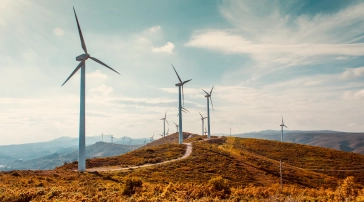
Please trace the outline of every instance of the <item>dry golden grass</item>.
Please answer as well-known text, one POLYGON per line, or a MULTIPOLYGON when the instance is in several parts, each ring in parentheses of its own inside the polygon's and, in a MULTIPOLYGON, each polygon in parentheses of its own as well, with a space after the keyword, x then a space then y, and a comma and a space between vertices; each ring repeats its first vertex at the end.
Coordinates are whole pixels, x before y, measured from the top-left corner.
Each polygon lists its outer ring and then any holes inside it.
MULTIPOLYGON (((363 157, 344 152, 300 145, 261 140, 224 137, 205 141, 193 142, 193 153, 188 158, 177 161, 155 166, 137 169, 130 169, 122 171, 81 173, 63 169, 48 171, 22 171, 0 172, 0 201, 142 201, 184 201, 188 200, 207 201, 345 201, 364 201, 364 191, 360 172, 353 177, 350 172, 332 172, 300 169, 299 167, 312 168, 332 169, 329 164, 332 160, 337 161, 336 168, 347 168, 361 165, 363 157), (284 160, 283 175, 284 181, 283 188, 279 184, 279 158, 284 160), (302 164, 304 159, 308 164, 302 164)), ((129 153, 122 160, 132 165, 147 162, 147 159, 154 159, 174 150, 170 157, 177 155, 181 156, 185 151, 184 145, 170 144, 143 148, 129 153), (151 147, 156 155, 149 157, 151 147)), ((99 165, 109 161, 103 160, 94 165, 99 165)))

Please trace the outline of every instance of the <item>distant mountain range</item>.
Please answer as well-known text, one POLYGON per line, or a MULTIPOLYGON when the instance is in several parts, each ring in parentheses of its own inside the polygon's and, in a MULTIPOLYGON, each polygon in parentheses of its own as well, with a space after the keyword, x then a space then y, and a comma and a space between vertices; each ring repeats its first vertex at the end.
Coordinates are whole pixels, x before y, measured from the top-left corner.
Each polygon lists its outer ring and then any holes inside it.
MULTIPOLYGON (((23 169, 28 170, 49 169, 53 169, 57 166, 61 165, 65 162, 77 161, 78 157, 78 138, 66 137, 61 137, 50 141, 33 143, 14 145, 8 145, 0 146, 0 170, 14 170, 23 169)), ((141 138, 135 139, 133 137, 130 145, 129 137, 124 138, 124 146, 122 138, 114 138, 113 143, 100 142, 100 136, 86 137, 86 152, 87 158, 114 156, 119 155, 140 147, 144 145, 144 143, 149 143, 146 138, 141 138)), ((105 135, 104 140, 111 139, 109 135, 105 135)))
MULTIPOLYGON (((9 163, 2 170, 46 170, 53 169, 58 166, 60 166, 67 162, 67 163, 77 161, 78 157, 78 149, 70 153, 62 154, 56 153, 35 159, 25 161, 21 160, 17 160, 9 163)), ((86 158, 92 158, 114 156, 118 156, 125 153, 143 146, 144 145, 124 145, 109 143, 101 142, 97 142, 94 144, 86 147, 86 158)))
MULTIPOLYGON (((288 130, 284 130, 284 141, 287 142, 316 146, 334 149, 344 151, 357 153, 364 154, 364 133, 355 133, 332 131, 328 130, 314 131, 306 131, 288 130)), ((281 131, 271 130, 265 130, 265 131, 245 133, 241 134, 235 134, 232 136, 247 138, 252 138, 281 141, 281 131)), ((218 134, 221 135, 227 135, 225 134, 218 134)))

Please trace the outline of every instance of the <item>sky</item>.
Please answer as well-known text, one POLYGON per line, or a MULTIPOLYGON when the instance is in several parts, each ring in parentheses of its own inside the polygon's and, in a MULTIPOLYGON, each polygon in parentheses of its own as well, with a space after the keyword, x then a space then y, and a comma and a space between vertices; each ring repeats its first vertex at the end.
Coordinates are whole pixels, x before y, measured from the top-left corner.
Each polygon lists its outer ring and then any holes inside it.
POLYGON ((179 1, 157 0, 153 1, 113 0, 106 1, 32 0, 1 0, 0 5, 0 113, 1 145, 46 141, 63 136, 78 137, 79 111, 80 73, 76 73, 65 85, 60 87, 79 63, 74 59, 83 53, 72 6, 76 11, 89 54, 117 70, 119 75, 91 60, 86 61, 86 136, 97 136, 103 133, 117 137, 158 137, 164 132, 162 119, 166 110, 169 123, 169 133, 177 132, 173 122, 178 123, 178 88, 174 85, 179 82, 171 64, 176 68, 182 80, 193 79, 184 86, 185 107, 190 112, 183 115, 183 132, 202 133, 201 120, 198 111, 207 116, 207 105, 203 90, 210 91, 213 85, 212 99, 214 110, 210 113, 212 134, 229 133, 231 128, 233 134, 271 129, 280 131, 281 115, 290 130, 331 130, 351 132, 364 132, 364 2, 352 0, 307 0, 283 1, 275 0, 249 1, 221 0, 201 1, 189 0, 179 1))

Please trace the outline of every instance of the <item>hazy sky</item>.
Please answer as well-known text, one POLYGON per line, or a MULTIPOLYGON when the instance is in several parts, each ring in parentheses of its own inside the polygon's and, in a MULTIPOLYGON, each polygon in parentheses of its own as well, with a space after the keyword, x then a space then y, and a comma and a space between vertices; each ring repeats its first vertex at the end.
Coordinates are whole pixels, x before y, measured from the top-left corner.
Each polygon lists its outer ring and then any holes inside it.
POLYGON ((72 8, 75 7, 89 53, 121 73, 117 74, 91 60, 86 62, 86 136, 109 134, 119 137, 123 136, 142 137, 161 134, 163 130, 163 123, 160 119, 168 108, 167 120, 170 124, 169 132, 176 132, 173 122, 177 122, 178 90, 175 86, 178 80, 171 66, 172 62, 183 80, 192 79, 185 87, 185 107, 191 112, 183 115, 185 132, 201 133, 201 122, 198 110, 206 116, 206 100, 202 88, 208 91, 215 85, 212 97, 215 110, 211 115, 211 134, 218 133, 238 133, 271 129, 280 130, 281 113, 290 130, 330 130, 362 132, 364 127, 364 1, 325 0, 279 1, 197 1, 193 0, 173 1, 168 0, 140 1, 129 0, 117 1, 0 0, 0 115, 1 145, 50 140, 62 136, 78 137, 80 73, 76 74, 65 86, 60 87, 77 65, 75 57, 83 53, 72 8))

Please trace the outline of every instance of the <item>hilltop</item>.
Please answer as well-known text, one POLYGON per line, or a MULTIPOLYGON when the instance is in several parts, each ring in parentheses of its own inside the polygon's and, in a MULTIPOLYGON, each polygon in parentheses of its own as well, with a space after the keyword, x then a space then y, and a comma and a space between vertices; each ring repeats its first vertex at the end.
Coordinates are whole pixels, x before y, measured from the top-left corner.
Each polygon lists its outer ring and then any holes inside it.
MULTIPOLYGON (((364 154, 364 133, 355 133, 332 131, 328 130, 316 131, 306 131, 284 130, 284 141, 289 142, 314 146, 316 146, 334 149, 344 151, 357 153, 364 154)), ((281 135, 281 131, 273 130, 265 130, 267 131, 253 132, 233 135, 237 137, 250 138, 256 138, 270 140, 275 140, 280 141, 281 135)))
MULTIPOLYGON (((356 199, 364 199, 364 156, 359 154, 306 145, 258 139, 231 137, 215 137, 210 140, 203 140, 202 136, 184 133, 185 142, 192 141, 192 154, 187 158, 163 164, 140 168, 126 169, 118 171, 77 173, 71 170, 77 168, 77 163, 67 164, 52 171, 26 171, 0 172, 1 190, 17 190, 10 193, 0 191, 0 200, 5 201, 25 199, 48 200, 80 200, 85 197, 96 200, 127 200, 132 194, 134 200, 151 200, 172 201, 188 199, 210 200, 215 199, 241 200, 250 201, 254 199, 270 199, 274 196, 276 200, 295 200, 340 201, 360 196, 356 199), (283 187, 279 187, 280 177, 280 159, 283 163, 282 171, 283 187)), ((174 143, 178 134, 172 134, 128 153, 115 157, 89 159, 86 167, 122 167, 126 168, 136 165, 150 164, 180 157, 185 151, 185 146, 174 143)))

